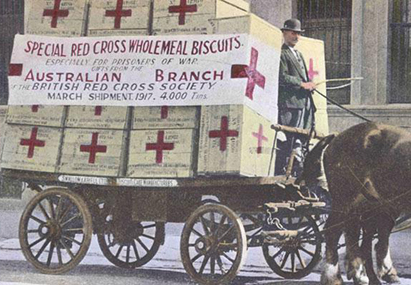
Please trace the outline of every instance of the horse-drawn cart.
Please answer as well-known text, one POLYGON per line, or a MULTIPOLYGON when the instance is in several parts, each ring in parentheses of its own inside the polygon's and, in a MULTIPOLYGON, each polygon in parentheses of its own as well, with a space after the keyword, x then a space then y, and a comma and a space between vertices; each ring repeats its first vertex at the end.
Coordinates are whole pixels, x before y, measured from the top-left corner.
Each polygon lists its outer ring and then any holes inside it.
POLYGON ((134 268, 144 265, 153 258, 165 240, 165 222, 185 222, 180 247, 183 265, 189 275, 196 281, 206 284, 218 284, 230 282, 236 275, 245 260, 248 247, 262 247, 264 257, 273 271, 286 278, 301 278, 308 275, 321 258, 322 237, 319 229, 320 217, 324 212, 324 203, 314 199, 310 201, 303 200, 293 183, 294 179, 284 176, 262 177, 215 176, 190 178, 162 179, 112 178, 56 174, 8 169, 3 169, 3 175, 26 182, 30 188, 38 193, 28 204, 21 218, 19 235, 22 250, 27 260, 41 272, 49 274, 59 274, 69 271, 82 261, 88 250, 93 232, 97 236, 99 245, 105 257, 115 265, 125 268, 134 268), (273 224, 279 221, 286 234, 283 238, 265 236, 264 224, 273 224))

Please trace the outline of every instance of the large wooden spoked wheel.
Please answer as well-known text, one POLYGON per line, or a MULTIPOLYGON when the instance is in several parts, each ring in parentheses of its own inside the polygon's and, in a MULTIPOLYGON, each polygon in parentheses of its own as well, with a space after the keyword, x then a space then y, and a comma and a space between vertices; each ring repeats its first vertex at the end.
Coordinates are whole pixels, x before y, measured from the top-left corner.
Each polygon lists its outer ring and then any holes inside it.
POLYGON ((321 259, 321 254, 322 238, 317 224, 311 216, 300 215, 296 215, 292 213, 281 214, 280 222, 288 230, 298 231, 297 236, 287 239, 284 243, 272 245, 264 243, 262 249, 266 261, 272 270, 277 274, 287 279, 299 279, 304 277, 311 273, 311 272, 321 259))
POLYGON ((104 224, 101 233, 98 233, 98 239, 99 245, 105 257, 116 266, 124 268, 134 268, 142 266, 151 260, 158 251, 164 239, 164 235, 165 227, 163 222, 147 222, 131 221, 124 223, 120 229, 113 224, 113 205, 107 204, 99 205, 101 212, 101 220, 104 224))
POLYGON ((28 204, 23 213, 20 221, 19 230, 19 238, 22 251, 27 260, 42 273, 51 274, 62 274, 72 269, 79 264, 86 254, 90 245, 92 234, 92 219, 88 208, 82 197, 75 193, 65 188, 51 188, 37 194, 28 204))
POLYGON ((231 210, 226 206, 215 204, 207 204, 200 207, 195 211, 191 215, 186 222, 182 234, 180 248, 182 261, 185 269, 190 276, 196 281, 202 284, 223 284, 228 283, 235 278, 245 259, 247 250, 247 240, 244 228, 239 217, 231 210))

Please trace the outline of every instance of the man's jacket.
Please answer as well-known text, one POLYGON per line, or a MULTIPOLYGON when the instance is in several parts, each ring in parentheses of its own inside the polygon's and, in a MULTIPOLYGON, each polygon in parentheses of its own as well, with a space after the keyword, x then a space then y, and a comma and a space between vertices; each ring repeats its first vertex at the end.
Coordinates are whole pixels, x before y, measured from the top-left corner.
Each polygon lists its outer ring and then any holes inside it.
POLYGON ((280 64, 279 85, 279 95, 278 104, 280 108, 284 108, 303 109, 306 105, 307 96, 311 93, 300 86, 302 82, 306 82, 308 81, 304 78, 308 78, 307 69, 305 64, 304 59, 301 53, 297 51, 298 55, 300 56, 304 66, 304 71, 301 67, 297 59, 287 45, 283 44, 282 48, 280 64))

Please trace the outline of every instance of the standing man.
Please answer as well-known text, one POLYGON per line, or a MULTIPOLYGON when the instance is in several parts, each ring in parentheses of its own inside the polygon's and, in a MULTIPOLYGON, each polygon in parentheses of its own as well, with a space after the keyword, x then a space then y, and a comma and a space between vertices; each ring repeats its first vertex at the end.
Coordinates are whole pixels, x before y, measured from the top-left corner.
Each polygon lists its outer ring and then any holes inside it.
MULTIPOLYGON (((281 53, 279 76, 279 88, 278 109, 279 115, 278 120, 279 124, 298 128, 309 129, 313 123, 315 108, 311 95, 316 86, 314 83, 309 81, 307 70, 303 56, 295 47, 303 30, 301 30, 301 24, 299 20, 295 19, 286 20, 282 29, 284 42, 281 53)), ((295 150, 297 161, 294 172, 298 175, 298 173, 301 168, 302 159, 297 160, 301 153, 301 147, 307 140, 303 137, 291 134, 286 134, 287 142, 279 142, 276 161, 276 174, 284 174, 286 169, 291 152, 295 150)))

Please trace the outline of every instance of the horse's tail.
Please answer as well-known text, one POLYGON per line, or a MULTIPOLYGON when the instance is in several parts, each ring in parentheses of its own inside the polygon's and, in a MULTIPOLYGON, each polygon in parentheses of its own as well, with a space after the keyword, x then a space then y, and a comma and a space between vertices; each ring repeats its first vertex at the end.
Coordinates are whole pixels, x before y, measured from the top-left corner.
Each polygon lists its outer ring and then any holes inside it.
POLYGON ((309 151, 305 158, 303 170, 301 174, 297 179, 295 183, 299 184, 304 180, 306 185, 313 185, 317 183, 319 178, 324 175, 322 165, 322 155, 325 149, 331 142, 335 138, 336 134, 331 134, 321 139, 315 146, 311 151, 309 151))

